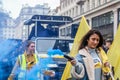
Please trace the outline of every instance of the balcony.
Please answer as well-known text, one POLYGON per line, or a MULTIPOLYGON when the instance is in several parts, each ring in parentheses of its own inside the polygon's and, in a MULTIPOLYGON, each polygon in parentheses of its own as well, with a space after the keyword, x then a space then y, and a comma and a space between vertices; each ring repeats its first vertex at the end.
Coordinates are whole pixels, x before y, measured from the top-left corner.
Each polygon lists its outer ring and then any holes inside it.
POLYGON ((76 0, 76 4, 80 5, 85 4, 83 3, 87 0, 76 0))

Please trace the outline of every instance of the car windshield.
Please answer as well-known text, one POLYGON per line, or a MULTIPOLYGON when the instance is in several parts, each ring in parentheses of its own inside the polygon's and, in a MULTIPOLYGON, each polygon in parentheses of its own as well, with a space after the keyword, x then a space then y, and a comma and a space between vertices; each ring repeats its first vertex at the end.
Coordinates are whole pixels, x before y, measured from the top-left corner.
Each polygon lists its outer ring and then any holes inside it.
POLYGON ((70 46, 69 46, 72 42, 73 44, 73 40, 59 39, 37 39, 36 42, 36 49, 38 53, 45 52, 46 52, 51 49, 59 49, 63 52, 69 52, 70 50, 70 46))

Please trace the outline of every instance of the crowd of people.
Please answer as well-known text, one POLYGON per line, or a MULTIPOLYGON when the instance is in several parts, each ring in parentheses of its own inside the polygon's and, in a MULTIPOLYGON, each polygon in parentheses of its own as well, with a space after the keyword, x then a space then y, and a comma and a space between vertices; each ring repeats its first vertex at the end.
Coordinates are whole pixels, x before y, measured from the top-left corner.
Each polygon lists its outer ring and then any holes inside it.
MULTIPOLYGON (((79 47, 79 51, 77 55, 76 56, 73 60, 70 60, 72 66, 71 70, 71 74, 72 76, 70 80, 106 80, 104 79, 109 80, 110 77, 106 77, 107 73, 102 70, 103 67, 101 66, 106 66, 110 68, 110 63, 108 62, 103 63, 103 61, 101 57, 102 55, 102 53, 100 53, 100 48, 102 47, 105 52, 106 52, 106 54, 109 49, 111 44, 112 44, 112 40, 109 39, 105 40, 105 44, 103 46, 104 40, 102 34, 97 30, 95 30, 91 29, 82 39, 79 47)), ((25 72, 24 74, 23 71, 25 71, 29 72, 33 67, 35 65, 38 63, 39 63, 39 59, 37 55, 36 53, 35 55, 35 43, 31 41, 30 40, 26 46, 26 49, 24 53, 18 56, 18 58, 14 67, 8 79, 9 80, 13 80, 15 76, 16 72, 17 69, 20 68, 22 72, 19 73, 18 78, 18 80, 25 80, 25 77, 22 76, 25 76, 25 72)), ((55 72, 51 70, 45 70, 43 73, 44 75, 55 76, 55 72)), ((37 79, 39 80, 40 77, 37 74, 35 79, 37 79)))

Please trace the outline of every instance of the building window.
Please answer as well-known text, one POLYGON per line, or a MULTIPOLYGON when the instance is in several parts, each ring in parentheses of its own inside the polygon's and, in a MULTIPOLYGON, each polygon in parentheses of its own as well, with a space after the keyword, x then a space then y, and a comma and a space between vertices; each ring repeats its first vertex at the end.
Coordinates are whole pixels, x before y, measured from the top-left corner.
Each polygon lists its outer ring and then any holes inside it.
POLYGON ((105 25, 107 25, 113 23, 113 12, 112 11, 107 13, 106 13, 93 18, 92 19, 92 27, 99 27, 105 25))
POLYGON ((107 0, 104 0, 104 3, 107 3, 107 0))
POLYGON ((120 9, 118 9, 118 22, 120 22, 120 9))
POLYGON ((65 36, 65 28, 62 28, 60 31, 60 35, 63 36, 65 36))
POLYGON ((70 0, 68 0, 67 4, 68 2, 68 6, 70 4, 70 0))
POLYGON ((97 0, 97 6, 100 6, 101 5, 101 1, 100 3, 101 0, 97 0))
POLYGON ((62 29, 60 29, 60 36, 62 36, 62 29))
POLYGON ((90 10, 90 1, 88 0, 87 3, 87 11, 90 10))
POLYGON ((92 0, 92 8, 95 8, 95 0, 92 0))
POLYGON ((65 5, 63 6, 67 7, 67 0, 65 0, 64 3, 65 5))
POLYGON ((78 16, 78 6, 76 6, 76 14, 74 15, 78 16))
POLYGON ((71 16, 71 10, 69 10, 69 16, 71 16))
POLYGON ((28 13, 29 11, 29 9, 23 9, 23 13, 28 13))
POLYGON ((61 4, 61 9, 63 9, 63 1, 61 4))
POLYGON ((71 34, 71 28, 70 27, 66 27, 66 36, 70 36, 71 34))
POLYGON ((81 15, 84 11, 84 5, 80 5, 80 13, 81 15))
POLYGON ((72 17, 74 17, 74 7, 72 10, 72 17))

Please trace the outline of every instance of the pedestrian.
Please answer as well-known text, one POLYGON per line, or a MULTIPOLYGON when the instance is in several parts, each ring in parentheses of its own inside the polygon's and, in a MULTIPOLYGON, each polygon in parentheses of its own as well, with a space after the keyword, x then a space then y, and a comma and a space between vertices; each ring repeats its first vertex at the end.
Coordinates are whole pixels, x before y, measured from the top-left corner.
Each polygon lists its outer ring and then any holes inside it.
POLYGON ((106 75, 108 73, 105 73, 102 71, 102 66, 105 65, 103 66, 108 66, 109 68, 109 64, 107 61, 104 65, 101 58, 100 47, 102 47, 103 43, 103 38, 101 34, 98 30, 93 30, 93 29, 91 30, 82 38, 79 49, 79 52, 74 59, 70 61, 72 65, 71 73, 72 77, 72 80, 104 80, 105 78, 104 79, 104 74, 106 75))
MULTIPOLYGON (((37 55, 36 53, 35 55, 35 43, 31 41, 28 41, 25 52, 21 55, 19 55, 15 65, 14 66, 14 67, 8 79, 9 80, 14 80, 14 79, 17 69, 21 68, 20 69, 20 73, 18 75, 18 80, 26 80, 26 73, 29 73, 32 68, 38 63, 39 63, 39 59, 37 55)), ((54 76, 55 72, 54 74, 54 71, 50 70, 45 70, 44 73, 45 75, 54 76)), ((40 77, 38 77, 39 71, 38 70, 38 74, 36 76, 37 78, 34 79, 36 80, 40 77)), ((33 74, 35 73, 31 74, 32 75, 27 77, 32 77, 30 76, 35 75, 33 74)))
POLYGON ((108 39, 105 40, 105 44, 102 46, 103 50, 107 53, 110 48, 111 44, 112 44, 112 40, 108 38, 108 39))

